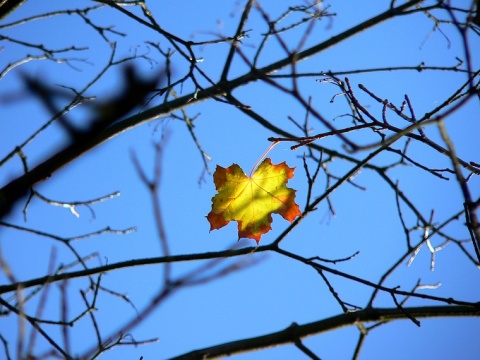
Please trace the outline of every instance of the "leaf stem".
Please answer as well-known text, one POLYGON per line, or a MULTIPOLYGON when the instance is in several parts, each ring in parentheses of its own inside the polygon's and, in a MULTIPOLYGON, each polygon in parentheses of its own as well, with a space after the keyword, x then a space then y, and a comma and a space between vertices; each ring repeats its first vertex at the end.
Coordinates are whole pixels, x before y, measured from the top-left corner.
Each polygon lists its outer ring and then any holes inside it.
POLYGON ((264 159, 272 149, 273 147, 279 143, 279 141, 274 141, 276 142, 273 142, 261 157, 257 160, 252 169, 249 175, 250 179, 251 178, 255 170, 261 161, 264 160, 264 159))

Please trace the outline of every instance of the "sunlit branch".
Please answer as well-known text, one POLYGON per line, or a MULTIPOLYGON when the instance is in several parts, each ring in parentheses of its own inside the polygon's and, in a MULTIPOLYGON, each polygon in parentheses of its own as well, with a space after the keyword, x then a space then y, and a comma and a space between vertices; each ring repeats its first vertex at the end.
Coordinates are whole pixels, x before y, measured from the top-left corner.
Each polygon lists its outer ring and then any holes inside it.
POLYGON ((476 213, 477 209, 473 204, 471 193, 466 181, 460 169, 460 166, 453 143, 448 135, 443 123, 440 121, 438 125, 441 135, 448 148, 451 155, 450 156, 455 173, 465 201, 466 216, 467 216, 466 222, 472 238, 472 242, 477 256, 478 261, 480 264, 480 224, 476 213))
POLYGON ((38 197, 42 200, 49 204, 54 206, 63 207, 69 209, 72 214, 77 217, 81 217, 80 216, 74 207, 80 206, 84 206, 88 207, 92 212, 92 216, 94 213, 90 206, 91 205, 103 202, 119 196, 120 192, 117 191, 113 193, 94 199, 82 201, 65 202, 49 199, 42 195, 38 192, 34 190, 34 195, 38 197))

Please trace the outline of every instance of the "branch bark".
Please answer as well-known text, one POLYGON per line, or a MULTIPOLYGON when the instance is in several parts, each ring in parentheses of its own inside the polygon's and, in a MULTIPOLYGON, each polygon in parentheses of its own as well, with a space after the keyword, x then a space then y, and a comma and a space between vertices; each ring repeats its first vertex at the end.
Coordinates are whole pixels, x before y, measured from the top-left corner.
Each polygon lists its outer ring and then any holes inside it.
POLYGON ((293 343, 303 338, 335 330, 361 322, 381 322, 385 323, 395 320, 408 320, 405 314, 406 313, 415 318, 459 317, 463 316, 474 317, 480 316, 480 310, 465 306, 433 306, 429 307, 419 307, 403 308, 403 312, 397 308, 368 308, 360 311, 350 312, 325 319, 301 325, 293 324, 283 330, 265 335, 226 343, 193 351, 170 359, 171 360, 189 360, 212 359, 219 358, 252 351, 293 343))

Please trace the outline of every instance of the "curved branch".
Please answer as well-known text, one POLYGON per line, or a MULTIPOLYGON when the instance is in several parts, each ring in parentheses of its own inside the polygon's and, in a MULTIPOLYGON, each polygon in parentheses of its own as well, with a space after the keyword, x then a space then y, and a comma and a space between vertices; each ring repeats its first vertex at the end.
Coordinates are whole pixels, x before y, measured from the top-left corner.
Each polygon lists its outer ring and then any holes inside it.
POLYGON ((396 308, 368 308, 360 311, 350 312, 302 325, 293 324, 283 330, 276 332, 260 336, 226 343, 193 351, 189 353, 172 358, 169 360, 190 360, 211 359, 263 349, 296 342, 299 339, 335 330, 358 323, 369 322, 388 322, 396 320, 408 320, 405 313, 416 318, 453 317, 467 316, 470 317, 476 317, 480 316, 480 310, 465 306, 433 306, 429 307, 419 307, 403 308, 404 312, 396 308))

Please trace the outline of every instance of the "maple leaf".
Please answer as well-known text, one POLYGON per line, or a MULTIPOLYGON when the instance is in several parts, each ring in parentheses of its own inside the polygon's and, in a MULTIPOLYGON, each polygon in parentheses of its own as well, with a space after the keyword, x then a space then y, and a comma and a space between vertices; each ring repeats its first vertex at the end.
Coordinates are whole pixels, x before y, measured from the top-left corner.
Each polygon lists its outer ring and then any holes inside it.
POLYGON ((271 230, 272 213, 280 214, 285 219, 291 222, 301 214, 299 207, 295 202, 295 190, 286 187, 286 183, 294 176, 294 169, 287 166, 285 162, 275 165, 271 164, 271 159, 266 158, 258 167, 251 177, 247 177, 238 164, 232 164, 228 169, 217 165, 214 175, 214 182, 218 192, 212 199, 212 211, 206 216, 211 226, 210 231, 224 227, 231 221, 238 221, 238 238, 246 238, 255 239, 258 244, 262 235, 271 230))

